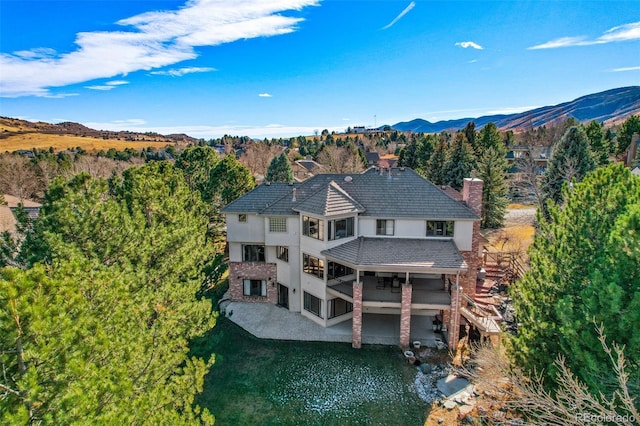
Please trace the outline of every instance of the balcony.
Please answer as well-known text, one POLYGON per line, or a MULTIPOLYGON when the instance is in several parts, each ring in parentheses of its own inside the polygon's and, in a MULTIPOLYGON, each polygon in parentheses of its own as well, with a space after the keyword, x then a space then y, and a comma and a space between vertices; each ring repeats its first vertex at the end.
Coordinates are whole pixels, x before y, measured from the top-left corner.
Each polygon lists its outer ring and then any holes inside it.
MULTIPOLYGON (((402 299, 401 288, 403 280, 399 280, 395 283, 390 278, 386 281, 379 277, 360 277, 363 284, 363 306, 374 308, 400 308, 402 299)), ((449 293, 445 291, 443 281, 439 279, 431 279, 413 278, 412 283, 412 310, 449 310, 451 305, 451 298, 449 293)), ((333 295, 353 302, 353 280, 328 285, 328 292, 333 295)))

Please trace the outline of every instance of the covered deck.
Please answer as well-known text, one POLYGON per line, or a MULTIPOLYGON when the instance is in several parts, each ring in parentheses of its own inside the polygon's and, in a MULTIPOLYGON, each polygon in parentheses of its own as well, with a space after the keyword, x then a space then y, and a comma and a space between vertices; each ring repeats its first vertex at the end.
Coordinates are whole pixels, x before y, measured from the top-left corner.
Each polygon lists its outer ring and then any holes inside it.
MULTIPOLYGON (((412 310, 449 310, 451 306, 451 296, 445 289, 445 283, 442 279, 415 278, 410 280, 412 287, 412 299, 411 306, 412 310)), ((401 308, 402 301, 401 286, 394 287, 392 278, 387 280, 383 277, 364 276, 359 279, 363 285, 362 303, 364 307, 372 307, 401 308)), ((341 281, 328 286, 329 293, 353 303, 353 282, 341 281)), ((398 284, 403 286, 404 280, 398 279, 398 284)))
POLYGON ((399 328, 399 345, 405 347, 409 346, 414 318, 418 316, 434 316, 441 313, 451 311, 449 328, 458 327, 459 308, 459 275, 468 269, 465 261, 452 240, 440 239, 421 239, 360 237, 322 252, 329 262, 337 263, 341 267, 333 267, 332 271, 345 271, 341 276, 333 276, 327 283, 327 293, 332 296, 341 298, 353 304, 352 327, 352 345, 357 348, 361 346, 366 313, 394 315, 399 328))

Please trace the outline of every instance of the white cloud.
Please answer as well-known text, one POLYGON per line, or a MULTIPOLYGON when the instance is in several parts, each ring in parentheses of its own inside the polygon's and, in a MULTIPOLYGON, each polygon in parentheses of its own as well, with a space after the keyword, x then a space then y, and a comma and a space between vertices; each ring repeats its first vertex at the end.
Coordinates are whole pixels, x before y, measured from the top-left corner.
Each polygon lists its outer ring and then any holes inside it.
POLYGON ((465 41, 463 42, 459 42, 455 43, 455 46, 458 46, 466 49, 467 48, 471 48, 479 50, 483 50, 483 47, 480 45, 472 41, 465 41))
POLYGON ((109 122, 83 122, 84 125, 91 128, 101 130, 110 130, 114 131, 125 130, 136 132, 156 132, 160 134, 165 134, 184 133, 195 138, 202 138, 207 139, 220 137, 227 135, 247 136, 261 139, 275 137, 293 137, 303 135, 313 135, 314 131, 318 129, 328 129, 329 131, 341 132, 345 130, 344 124, 337 126, 301 126, 278 124, 254 125, 240 125, 232 123, 227 125, 214 126, 196 125, 172 126, 155 126, 149 125, 144 119, 128 119, 109 122))
POLYGON ((106 91, 112 90, 118 86, 128 84, 130 83, 128 81, 120 80, 115 80, 113 81, 109 81, 105 83, 102 85, 97 85, 85 86, 85 88, 93 90, 106 91))
POLYGON ((382 30, 386 30, 394 25, 403 17, 414 8, 416 4, 415 1, 411 1, 409 5, 397 16, 388 24, 383 27, 382 26, 382 30))
POLYGON ((633 67, 624 67, 612 69, 609 71, 614 72, 623 72, 636 71, 640 71, 640 66, 635 66, 633 67))
POLYGON ((75 42, 77 49, 69 52, 57 52, 51 49, 40 48, 17 52, 0 54, 0 68, 4 71, 0 84, 0 96, 6 97, 33 96, 50 96, 50 88, 80 83, 101 78, 109 78, 142 70, 150 70, 171 65, 198 57, 195 47, 213 46, 249 38, 272 36, 294 32, 303 18, 284 16, 279 13, 319 4, 319 0, 285 0, 274 2, 267 2, 260 0, 247 0, 240 2, 231 2, 224 0, 189 0, 184 6, 176 10, 143 13, 117 22, 123 29, 119 31, 99 31, 78 33, 75 42))
POLYGON ((257 95, 260 97, 267 98, 271 98, 272 96, 271 94, 267 93, 261 93, 257 95))
POLYGON ((157 71, 153 71, 149 74, 156 75, 162 75, 174 77, 181 77, 187 74, 195 73, 199 73, 212 72, 217 70, 211 67, 185 67, 181 68, 176 68, 165 70, 157 71))
POLYGON ((527 48, 531 50, 547 49, 554 48, 580 46, 585 46, 601 44, 605 44, 613 42, 640 40, 640 22, 636 22, 614 27, 606 31, 598 38, 590 40, 583 36, 575 37, 563 37, 547 42, 527 48))

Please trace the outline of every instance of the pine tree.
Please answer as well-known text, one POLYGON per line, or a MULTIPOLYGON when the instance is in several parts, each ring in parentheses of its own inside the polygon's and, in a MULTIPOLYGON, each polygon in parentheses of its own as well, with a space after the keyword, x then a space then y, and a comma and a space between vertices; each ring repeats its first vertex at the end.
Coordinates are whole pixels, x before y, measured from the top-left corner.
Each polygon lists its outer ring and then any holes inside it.
POLYGON ((624 123, 620 127, 616 135, 617 141, 617 147, 616 154, 622 154, 629 146, 631 142, 634 133, 640 133, 640 115, 634 115, 627 118, 624 123))
POLYGON ((554 148, 549 164, 542 180, 543 206, 550 201, 558 204, 563 201, 563 194, 562 189, 565 184, 573 184, 580 181, 587 173, 595 168, 595 162, 589 147, 587 135, 579 126, 573 126, 568 129, 554 148))
POLYGON ((593 154, 597 166, 602 166, 609 163, 609 155, 611 148, 608 144, 608 142, 605 137, 602 124, 595 120, 593 120, 586 126, 585 131, 588 138, 590 148, 593 154))
POLYGON ((445 165, 447 184, 457 190, 461 190, 463 185, 464 178, 470 177, 472 171, 475 167, 475 159, 472 148, 470 147, 463 132, 457 132, 451 148, 450 155, 445 165))
POLYGON ((210 174, 213 168, 215 167, 219 160, 217 152, 212 148, 208 146, 198 146, 185 149, 175 161, 175 167, 183 172, 185 180, 189 187, 200 192, 202 197, 205 202, 210 202, 214 189, 210 187, 210 174))
POLYGON ((427 179, 436 185, 447 185, 446 170, 446 166, 448 155, 448 147, 446 141, 440 139, 436 145, 434 151, 429 160, 425 172, 427 179))
POLYGON ((517 320, 521 327, 511 341, 509 355, 528 372, 544 373, 549 385, 553 383, 557 365, 553 364, 558 355, 565 357, 567 365, 579 378, 593 389, 609 394, 611 372, 607 371, 608 357, 602 352, 595 326, 603 326, 609 342, 624 345, 629 369, 633 373, 628 383, 633 384, 636 394, 640 389, 640 339, 637 332, 637 325, 640 321, 640 180, 621 165, 610 165, 593 171, 571 189, 564 189, 565 204, 550 206, 548 221, 542 221, 530 252, 531 268, 511 290, 517 320))
POLYGON ((268 167, 265 178, 269 182, 293 182, 293 172, 287 155, 283 152, 278 156, 274 157, 271 161, 268 167))
POLYGON ((66 182, 57 179, 50 188, 32 236, 26 242, 32 267, 25 271, 6 269, 0 273, 0 299, 7 302, 0 311, 0 347, 9 349, 0 355, 0 361, 8 374, 1 379, 3 385, 15 391, 8 405, 0 409, 4 423, 25 422, 55 424, 91 423, 96 424, 128 423, 133 424, 154 423, 189 424, 213 419, 193 405, 195 393, 202 390, 203 378, 212 362, 188 357, 188 341, 211 328, 215 321, 210 300, 195 298, 203 279, 203 271, 213 254, 206 237, 208 219, 206 206, 198 193, 187 187, 181 172, 167 162, 152 162, 142 167, 127 169, 121 177, 108 181, 81 174, 66 182))
POLYGON ((230 154, 225 156, 214 168, 211 172, 210 177, 210 184, 218 195, 222 204, 224 206, 250 190, 255 186, 255 180, 248 168, 238 162, 234 155, 230 154))
POLYGON ((479 133, 477 141, 479 156, 477 166, 478 176, 483 182, 483 189, 482 200, 483 204, 482 213, 482 227, 487 228, 497 228, 502 226, 506 212, 508 201, 507 195, 508 191, 506 175, 509 165, 506 159, 506 147, 496 126, 492 123, 488 123, 479 133))

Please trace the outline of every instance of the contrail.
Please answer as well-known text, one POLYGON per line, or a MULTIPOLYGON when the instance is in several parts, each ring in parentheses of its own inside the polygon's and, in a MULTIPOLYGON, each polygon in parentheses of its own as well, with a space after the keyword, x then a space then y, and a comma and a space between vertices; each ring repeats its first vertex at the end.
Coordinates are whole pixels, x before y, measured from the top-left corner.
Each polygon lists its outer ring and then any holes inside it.
POLYGON ((381 29, 385 30, 391 27, 396 23, 404 16, 415 7, 416 3, 413 0, 401 13, 388 24, 381 29))

